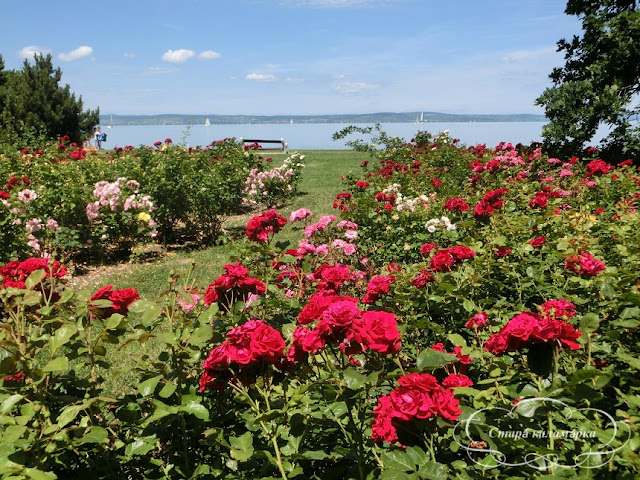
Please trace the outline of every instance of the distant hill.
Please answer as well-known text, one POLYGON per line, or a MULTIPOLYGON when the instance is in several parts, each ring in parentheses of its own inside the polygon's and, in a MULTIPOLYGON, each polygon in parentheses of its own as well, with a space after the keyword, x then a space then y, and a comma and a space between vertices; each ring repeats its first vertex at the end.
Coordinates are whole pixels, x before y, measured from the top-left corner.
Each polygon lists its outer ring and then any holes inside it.
MULTIPOLYGON (((127 115, 105 114, 101 115, 101 124, 106 125, 122 126, 127 125, 203 125, 208 118, 210 124, 280 124, 293 122, 298 124, 331 123, 356 124, 395 123, 414 123, 422 112, 397 113, 391 112, 380 112, 367 114, 317 115, 277 115, 271 116, 249 115, 198 115, 176 114, 146 115, 127 115)), ((450 114, 434 112, 423 112, 423 119, 425 123, 440 122, 543 122, 547 119, 542 115, 524 114, 450 114)))

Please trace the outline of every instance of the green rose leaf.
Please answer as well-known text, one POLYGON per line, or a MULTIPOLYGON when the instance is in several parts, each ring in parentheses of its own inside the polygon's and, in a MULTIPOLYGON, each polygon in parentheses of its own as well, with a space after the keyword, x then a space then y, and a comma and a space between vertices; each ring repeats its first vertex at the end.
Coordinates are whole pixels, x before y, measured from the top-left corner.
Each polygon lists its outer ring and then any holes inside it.
POLYGON ((155 435, 147 437, 142 437, 135 440, 129 444, 125 448, 125 454, 127 457, 131 457, 135 455, 145 455, 154 448, 156 441, 155 435))
POLYGON ((172 383, 166 383, 159 392, 159 396, 162 398, 167 398, 171 396, 176 390, 178 386, 172 383))
POLYGON ((159 376, 152 377, 142 382, 138 386, 138 390, 140 394, 144 397, 146 397, 150 395, 154 392, 157 385, 162 378, 162 375, 157 375, 159 376))
POLYGON ((232 458, 240 462, 244 462, 250 459, 254 453, 253 442, 253 436, 252 432, 247 432, 239 437, 230 437, 229 441, 231 448, 230 453, 232 458))
POLYGON ((9 412, 19 401, 23 399, 23 396, 19 394, 14 394, 5 399, 2 404, 0 408, 0 413, 4 414, 5 413, 9 412))
POLYGON ((200 347, 205 345, 212 338, 213 332, 213 327, 209 324, 205 324, 198 328, 193 332, 189 338, 189 342, 193 345, 200 347))
POLYGON ((47 272, 43 269, 39 269, 32 272, 28 277, 25 282, 26 288, 30 290, 41 282, 46 276, 47 272))
POLYGON ((76 324, 64 324, 59 328, 55 331, 54 335, 50 339, 50 350, 52 357, 57 352, 60 347, 64 345, 76 334, 78 330, 76 324))
POLYGON ((33 468, 25 468, 22 472, 28 478, 34 480, 55 480, 59 477, 51 472, 46 472, 33 468))
POLYGON ((600 322, 599 316, 594 313, 587 313, 580 318, 579 324, 579 328, 581 332, 586 333, 590 333, 594 332, 598 329, 600 322))
POLYGON ((114 313, 115 314, 111 315, 107 321, 106 325, 106 329, 108 330, 112 330, 116 329, 120 326, 123 321, 125 317, 124 316, 120 314, 114 313))
POLYGON ((459 359, 456 355, 450 354, 435 350, 428 349, 421 352, 418 357, 416 363, 418 370, 433 370, 444 366, 459 359))
POLYGON ((50 361, 43 369, 44 372, 48 372, 63 371, 68 370, 69 366, 68 362, 68 358, 65 356, 60 356, 62 357, 57 357, 50 361))
POLYGON ((209 419, 209 412, 205 406, 198 402, 193 400, 182 406, 181 410, 182 410, 197 417, 197 418, 201 420, 208 421, 209 419))
POLYGON ((11 444, 21 438, 24 433, 27 429, 27 426, 17 425, 8 425, 5 430, 2 437, 2 442, 5 444, 11 444))
POLYGON ((348 388, 352 390, 358 390, 362 388, 367 378, 366 376, 358 372, 354 369, 350 367, 344 371, 343 376, 345 383, 348 388))
POLYGON ((84 405, 73 405, 65 408, 60 414, 57 419, 57 423, 60 428, 62 428, 68 424, 75 419, 78 414, 84 407, 84 405))
POLYGON ((96 426, 92 426, 89 430, 84 436, 79 439, 79 444, 90 443, 105 443, 108 439, 108 431, 102 427, 96 426))
POLYGON ((382 456, 382 460, 384 465, 384 470, 390 469, 399 471, 404 472, 410 471, 414 471, 416 467, 416 462, 414 462, 411 456, 404 452, 398 451, 390 451, 392 452, 387 452, 382 456))
POLYGON ((213 303, 212 305, 201 313, 198 318, 198 322, 201 324, 211 324, 216 315, 219 313, 219 308, 217 303, 213 303))

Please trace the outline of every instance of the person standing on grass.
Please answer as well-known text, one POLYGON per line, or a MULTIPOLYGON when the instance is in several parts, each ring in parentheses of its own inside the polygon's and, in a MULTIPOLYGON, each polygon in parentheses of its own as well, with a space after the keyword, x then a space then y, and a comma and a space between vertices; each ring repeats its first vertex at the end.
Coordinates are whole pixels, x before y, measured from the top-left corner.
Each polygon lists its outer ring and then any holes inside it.
POLYGON ((101 148, 101 142, 104 140, 103 135, 101 131, 101 128, 102 127, 98 126, 94 134, 95 141, 96 145, 96 147, 99 151, 101 148))

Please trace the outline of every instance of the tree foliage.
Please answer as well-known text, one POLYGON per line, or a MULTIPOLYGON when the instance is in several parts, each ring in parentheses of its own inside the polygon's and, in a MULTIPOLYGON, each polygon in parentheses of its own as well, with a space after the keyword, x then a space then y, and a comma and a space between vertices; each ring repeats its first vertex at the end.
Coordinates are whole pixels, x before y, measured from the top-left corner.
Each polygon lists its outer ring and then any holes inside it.
POLYGON ((613 160, 636 157, 640 154, 640 130, 637 125, 637 116, 640 111, 637 95, 640 91, 640 13, 637 0, 568 0, 565 13, 576 16, 582 21, 583 37, 575 36, 570 40, 563 39, 558 42, 558 51, 565 52, 565 66, 554 69, 550 75, 553 86, 545 90, 535 103, 545 107, 546 115, 551 122, 543 128, 543 136, 547 150, 551 155, 562 156, 578 154, 593 138, 599 126, 606 125, 612 129, 601 145, 602 156, 613 160))
POLYGON ((68 84, 61 86, 62 70, 54 67, 51 56, 35 55, 32 63, 26 59, 21 70, 4 70, 4 63, 0 55, 0 129, 20 135, 28 131, 41 132, 52 138, 68 135, 72 141, 80 143, 88 136, 99 122, 99 109, 84 111, 82 98, 72 93, 68 84))

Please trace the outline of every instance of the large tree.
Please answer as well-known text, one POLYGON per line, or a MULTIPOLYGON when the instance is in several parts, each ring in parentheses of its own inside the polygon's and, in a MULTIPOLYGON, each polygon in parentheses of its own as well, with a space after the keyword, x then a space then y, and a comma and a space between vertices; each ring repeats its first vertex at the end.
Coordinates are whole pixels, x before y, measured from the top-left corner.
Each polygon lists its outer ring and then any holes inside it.
POLYGON ((612 160, 633 157, 638 158, 640 154, 640 131, 636 120, 639 112, 638 95, 640 91, 640 13, 637 0, 568 0, 565 13, 576 16, 581 20, 583 32, 581 37, 575 36, 570 40, 563 39, 558 42, 558 51, 565 51, 565 66, 554 69, 550 75, 553 84, 536 100, 536 104, 544 106, 549 123, 543 128, 544 143, 549 154, 559 156, 567 156, 580 153, 593 139, 599 126, 606 125, 612 130, 601 144, 602 156, 612 160))
POLYGON ((51 56, 34 55, 33 62, 25 60, 21 71, 3 71, 0 67, 0 126, 18 133, 27 129, 32 129, 43 133, 50 137, 68 135, 72 141, 80 143, 88 136, 99 122, 99 110, 83 110, 83 102, 81 97, 76 98, 69 85, 60 86, 62 70, 54 67, 51 56))

